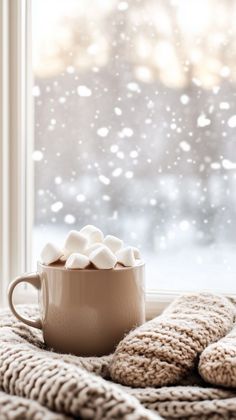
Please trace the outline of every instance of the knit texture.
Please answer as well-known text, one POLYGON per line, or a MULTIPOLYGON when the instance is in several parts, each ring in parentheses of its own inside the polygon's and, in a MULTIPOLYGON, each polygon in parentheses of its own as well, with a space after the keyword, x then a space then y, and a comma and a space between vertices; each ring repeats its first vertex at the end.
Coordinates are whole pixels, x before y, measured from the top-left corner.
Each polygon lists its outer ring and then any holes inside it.
MULTIPOLYGON (((17 321, 10 327, 5 325, 11 323, 8 312, 7 316, 2 315, 0 334, 0 389, 6 393, 33 400, 53 411, 69 416, 90 419, 113 419, 146 420, 159 418, 140 404, 138 400, 111 383, 95 375, 91 371, 102 374, 109 358, 83 358, 60 355, 43 349, 42 339, 40 340, 38 332, 17 321), (90 369, 89 373, 85 368, 90 369)), ((24 314, 30 318, 29 312, 26 307, 24 314)))
POLYGON ((0 419, 3 420, 64 420, 72 418, 60 414, 54 413, 42 406, 38 403, 34 401, 24 398, 9 395, 3 392, 0 392, 0 419))
POLYGON ((164 311, 162 315, 150 321, 128 334, 119 344, 116 350, 112 361, 110 370, 112 379, 120 383, 134 387, 161 386, 176 383, 193 369, 200 353, 210 344, 224 336, 232 327, 235 309, 231 302, 224 297, 206 293, 201 294, 191 294, 182 296, 175 301, 164 311))
MULTIPOLYGON (((70 355, 57 354, 45 348, 40 331, 29 327, 16 320, 9 310, 0 311, 0 420, 44 420, 89 419, 99 420, 120 418, 125 420, 148 419, 177 419, 197 419, 205 420, 236 419, 236 390, 229 390, 217 388, 209 388, 196 371, 181 381, 178 386, 155 388, 150 387, 142 388, 135 388, 111 383, 109 376, 109 367, 112 355, 98 358, 82 358, 70 355)), ((35 307, 31 306, 17 307, 24 315, 32 318, 37 316, 35 307)))
POLYGON ((236 324, 231 332, 227 335, 217 342, 209 346, 205 349, 201 355, 199 364, 198 368, 201 375, 206 381, 212 384, 219 385, 227 387, 236 387, 236 324))

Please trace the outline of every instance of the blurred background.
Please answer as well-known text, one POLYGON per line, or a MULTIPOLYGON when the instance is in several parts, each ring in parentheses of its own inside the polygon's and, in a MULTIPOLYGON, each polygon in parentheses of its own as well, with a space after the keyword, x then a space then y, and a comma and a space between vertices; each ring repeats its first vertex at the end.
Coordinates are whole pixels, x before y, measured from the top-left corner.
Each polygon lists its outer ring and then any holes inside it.
POLYGON ((236 0, 89 0, 32 0, 32 44, 34 84, 32 93, 34 97, 34 149, 33 156, 35 171, 35 215, 33 237, 34 248, 33 259, 34 264, 45 241, 63 242, 66 232, 71 229, 78 229, 88 223, 95 224, 105 232, 120 236, 129 244, 140 247, 147 264, 147 287, 156 289, 189 290, 203 288, 233 291, 235 287, 236 265, 236 0))

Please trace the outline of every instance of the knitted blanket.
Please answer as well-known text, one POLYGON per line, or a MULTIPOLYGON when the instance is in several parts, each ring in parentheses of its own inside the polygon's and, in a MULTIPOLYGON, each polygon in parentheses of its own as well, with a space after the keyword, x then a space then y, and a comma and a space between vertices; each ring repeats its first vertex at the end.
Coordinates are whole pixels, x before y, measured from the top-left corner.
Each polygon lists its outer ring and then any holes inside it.
MULTIPOLYGON (((109 369, 111 355, 98 358, 83 358, 70 355, 58 354, 45 348, 40 331, 28 327, 15 319, 8 310, 2 310, 0 314, 0 419, 51 420, 74 419, 123 419, 127 420, 170 419, 230 419, 236 418, 236 391, 212 387, 204 383, 196 373, 177 386, 173 386, 158 388, 132 388, 115 384, 110 380, 109 369)), ((20 310, 26 316, 32 317, 36 316, 36 310, 34 306, 21 306, 20 310)))

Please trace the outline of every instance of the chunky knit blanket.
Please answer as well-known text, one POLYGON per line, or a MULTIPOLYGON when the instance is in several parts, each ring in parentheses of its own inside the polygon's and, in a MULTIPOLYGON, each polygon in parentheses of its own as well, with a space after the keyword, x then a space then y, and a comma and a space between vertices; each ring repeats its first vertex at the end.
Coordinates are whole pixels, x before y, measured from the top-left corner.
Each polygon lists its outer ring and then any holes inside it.
MULTIPOLYGON (((106 356, 99 358, 82 358, 70 355, 58 354, 45 348, 40 331, 28 327, 15 319, 8 310, 2 310, 0 314, 0 419, 38 420, 86 419, 123 419, 127 420, 170 419, 236 419, 236 390, 231 390, 209 386, 196 373, 175 386, 156 388, 149 387, 143 388, 133 388, 113 383, 110 378, 110 368, 111 356, 106 356)), ((34 306, 21 306, 20 310, 25 316, 36 317, 36 310, 34 306)))

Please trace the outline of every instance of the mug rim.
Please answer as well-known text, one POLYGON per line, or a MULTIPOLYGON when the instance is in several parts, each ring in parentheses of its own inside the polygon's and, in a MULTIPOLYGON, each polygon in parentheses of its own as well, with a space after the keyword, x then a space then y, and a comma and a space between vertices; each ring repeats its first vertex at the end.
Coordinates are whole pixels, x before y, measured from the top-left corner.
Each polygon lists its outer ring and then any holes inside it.
POLYGON ((53 265, 54 263, 47 265, 38 260, 37 263, 37 267, 39 267, 39 266, 43 268, 50 269, 66 271, 75 272, 98 272, 118 271, 126 271, 139 268, 145 266, 145 261, 141 260, 139 261, 141 262, 133 266, 128 267, 120 265, 119 269, 115 270, 114 268, 108 269, 85 268, 83 269, 67 269, 66 270, 65 265, 59 266, 55 266, 53 265))

